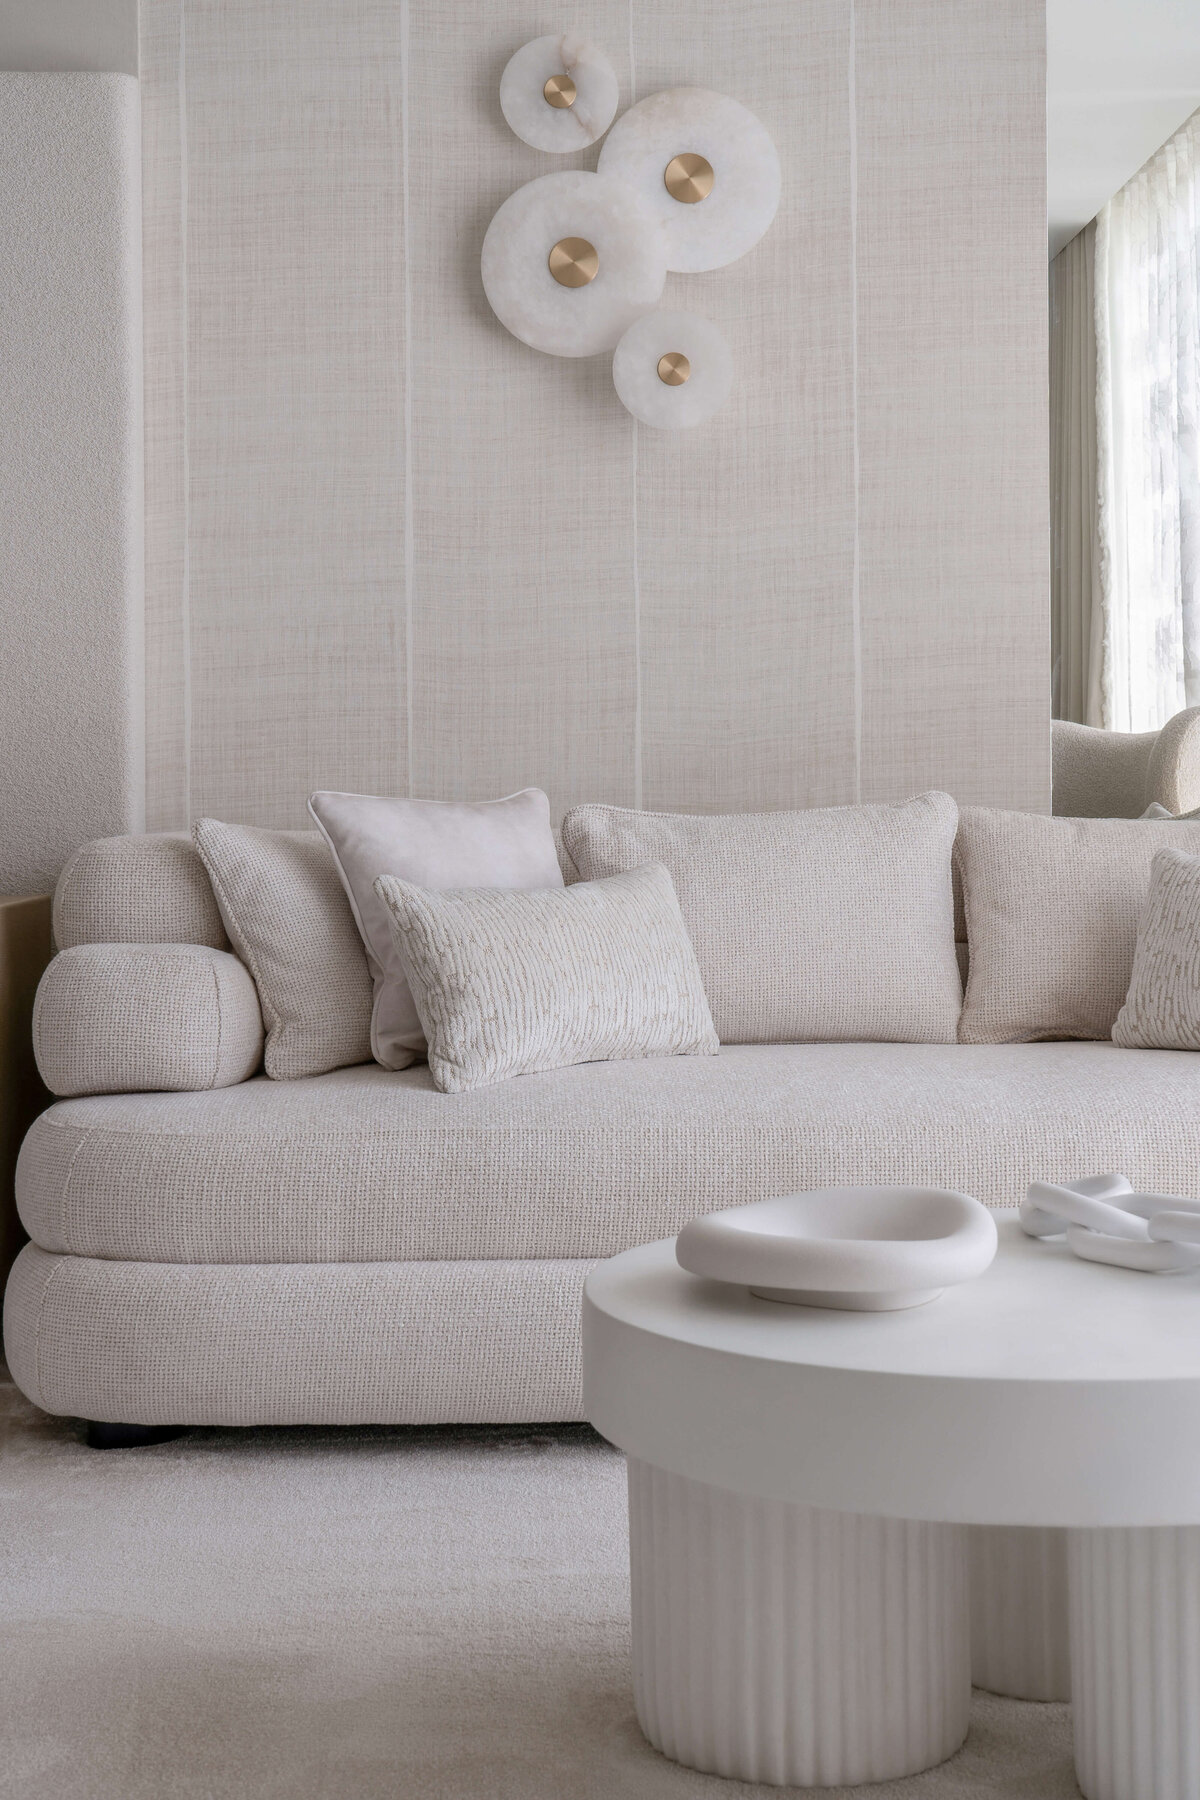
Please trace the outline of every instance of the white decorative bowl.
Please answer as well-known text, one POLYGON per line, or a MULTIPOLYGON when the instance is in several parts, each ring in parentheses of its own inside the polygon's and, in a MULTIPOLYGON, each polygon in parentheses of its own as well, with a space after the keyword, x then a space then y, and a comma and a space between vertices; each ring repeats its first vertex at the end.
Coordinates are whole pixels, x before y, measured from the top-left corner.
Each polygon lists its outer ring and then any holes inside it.
POLYGON ((691 1221, 677 1237, 676 1258, 684 1269, 707 1278, 746 1286, 764 1299, 847 1310, 891 1310, 920 1305, 937 1297, 944 1288, 984 1273, 996 1254, 997 1232, 991 1212, 974 1198, 952 1191, 927 1188, 878 1187, 828 1189, 764 1200, 706 1215, 691 1221))

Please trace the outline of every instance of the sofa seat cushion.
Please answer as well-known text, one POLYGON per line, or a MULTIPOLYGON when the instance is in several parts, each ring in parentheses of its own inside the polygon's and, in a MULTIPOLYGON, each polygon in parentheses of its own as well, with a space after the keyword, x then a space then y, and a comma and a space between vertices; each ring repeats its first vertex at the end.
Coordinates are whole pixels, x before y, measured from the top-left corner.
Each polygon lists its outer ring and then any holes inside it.
POLYGON ((425 1065, 395 1073, 368 1064, 288 1084, 261 1079, 210 1093, 97 1097, 59 1102, 36 1122, 22 1150, 17 1182, 21 1216, 34 1241, 47 1250, 108 1259, 205 1263, 598 1257, 673 1233, 698 1212, 810 1187, 860 1183, 932 1183, 966 1191, 993 1205, 1015 1205, 1030 1178, 1059 1181, 1107 1169, 1124 1171, 1139 1187, 1200 1197, 1200 1053, 1119 1049, 1110 1043, 1069 1042, 1016 1046, 844 1044, 727 1047, 718 1056, 580 1065, 456 1095, 438 1094, 425 1065))

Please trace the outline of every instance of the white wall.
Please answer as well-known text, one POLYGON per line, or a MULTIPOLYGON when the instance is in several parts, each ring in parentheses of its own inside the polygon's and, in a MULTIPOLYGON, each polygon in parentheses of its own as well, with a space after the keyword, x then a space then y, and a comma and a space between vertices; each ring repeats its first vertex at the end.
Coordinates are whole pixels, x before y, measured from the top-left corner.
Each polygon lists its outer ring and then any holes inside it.
POLYGON ((0 767, 4 772, 4 805, 0 831, 0 893, 49 889, 68 851, 85 838, 142 828, 144 819, 143 544, 141 408, 140 145, 137 82, 124 74, 0 73, 0 346, 0 590, 3 596, 3 641, 0 659, 0 767))

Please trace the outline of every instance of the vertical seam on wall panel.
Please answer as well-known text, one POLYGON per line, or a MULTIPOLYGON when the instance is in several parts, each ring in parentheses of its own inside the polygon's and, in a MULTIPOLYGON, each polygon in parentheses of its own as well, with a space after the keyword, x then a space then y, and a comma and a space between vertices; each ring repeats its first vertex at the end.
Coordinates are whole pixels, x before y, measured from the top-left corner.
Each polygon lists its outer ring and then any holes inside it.
POLYGON ((854 801, 862 801, 863 674, 860 575, 860 453, 859 430, 858 307, 858 160, 856 70, 856 23, 855 0, 849 0, 848 76, 851 341, 853 525, 851 605, 853 657, 853 713, 854 801))
POLYGON ((190 488, 190 391, 188 247, 188 221, 189 205, 186 82, 186 0, 179 0, 178 111, 180 170, 180 229, 182 428, 182 487, 183 537, 181 583, 181 613, 182 649, 185 825, 190 829, 192 822, 192 657, 190 592, 191 493, 190 488))
MULTIPOLYGON (((631 522, 634 678, 634 720, 633 773, 634 807, 640 810, 643 804, 643 738, 641 608, 639 557, 638 474, 639 428, 637 419, 632 417, 631 460, 632 516, 631 522)), ((636 75, 634 19, 634 0, 628 0, 628 44, 630 108, 636 103, 636 75)))
POLYGON ((403 403, 404 473, 404 647, 405 665, 404 688, 407 778, 407 792, 411 798, 414 791, 413 723, 413 596, 415 557, 413 537, 412 412, 412 285, 411 264, 409 123, 410 71, 410 0, 403 0, 400 13, 402 208, 404 392, 403 403))

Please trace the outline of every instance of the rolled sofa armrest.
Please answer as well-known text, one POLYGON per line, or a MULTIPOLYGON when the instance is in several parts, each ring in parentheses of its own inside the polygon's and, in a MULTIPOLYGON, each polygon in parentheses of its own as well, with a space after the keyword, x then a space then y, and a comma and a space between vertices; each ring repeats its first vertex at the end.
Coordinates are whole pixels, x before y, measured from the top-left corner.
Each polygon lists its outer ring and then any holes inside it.
POLYGON ((84 944, 64 950, 50 962, 39 984, 33 1011, 34 1053, 43 1082, 57 1097, 162 1091, 198 1091, 235 1085, 253 1076, 261 1061, 264 1032, 257 991, 248 970, 233 954, 197 944, 84 944))
POLYGON ((1145 796, 1147 804, 1157 803, 1173 815, 1189 814, 1200 808, 1200 707, 1191 707, 1176 714, 1159 732, 1149 760, 1145 796))

